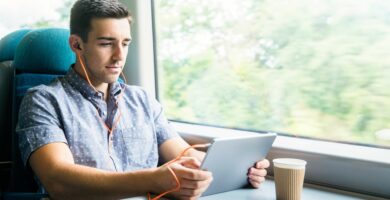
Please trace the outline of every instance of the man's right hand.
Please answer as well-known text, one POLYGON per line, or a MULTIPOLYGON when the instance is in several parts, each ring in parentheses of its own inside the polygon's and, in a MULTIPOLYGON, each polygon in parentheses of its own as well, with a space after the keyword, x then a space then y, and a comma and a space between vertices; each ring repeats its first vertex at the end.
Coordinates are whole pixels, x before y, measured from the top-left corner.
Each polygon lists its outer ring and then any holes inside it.
MULTIPOLYGON (((191 157, 182 157, 181 159, 169 165, 176 175, 180 183, 180 190, 169 194, 177 199, 186 200, 191 200, 198 199, 201 195, 208 187, 212 180, 212 176, 211 172, 200 170, 200 163, 198 159, 191 157)), ((159 194, 177 187, 177 184, 172 174, 169 170, 167 165, 163 165, 157 169, 157 177, 154 179, 159 187, 156 191, 158 190, 159 194)))

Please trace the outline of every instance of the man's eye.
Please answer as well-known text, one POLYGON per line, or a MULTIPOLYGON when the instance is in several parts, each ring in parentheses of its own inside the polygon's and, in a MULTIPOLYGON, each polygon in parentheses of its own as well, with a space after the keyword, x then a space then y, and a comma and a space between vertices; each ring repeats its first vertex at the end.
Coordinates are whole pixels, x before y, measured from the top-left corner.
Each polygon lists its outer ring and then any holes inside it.
POLYGON ((103 46, 111 46, 113 44, 111 43, 101 43, 98 45, 103 46))
POLYGON ((130 45, 130 43, 122 43, 123 46, 126 47, 130 45))

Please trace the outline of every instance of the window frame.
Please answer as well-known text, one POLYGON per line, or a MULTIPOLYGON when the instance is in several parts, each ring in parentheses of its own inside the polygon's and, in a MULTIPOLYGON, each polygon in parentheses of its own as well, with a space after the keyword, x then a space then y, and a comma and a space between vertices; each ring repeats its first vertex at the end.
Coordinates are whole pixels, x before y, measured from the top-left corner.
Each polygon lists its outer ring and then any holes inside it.
MULTIPOLYGON (((390 149, 372 147, 302 138, 296 137, 278 136, 267 158, 270 160, 281 157, 293 157, 303 159, 308 161, 305 182, 337 189, 385 198, 390 198, 390 149)), ((129 84, 139 85, 146 88, 149 93, 158 97, 157 64, 157 56, 154 15, 154 0, 129 0, 131 1, 120 0, 129 7, 135 17, 135 22, 132 26, 133 41, 129 51, 128 60, 126 64, 125 73, 129 77, 129 84)), ((171 122, 184 139, 191 143, 199 143, 211 141, 214 137, 221 137, 240 134, 259 134, 259 132, 254 132, 213 127, 181 122, 176 122, 171 122)), ((270 175, 273 174, 272 167, 269 167, 270 175)))

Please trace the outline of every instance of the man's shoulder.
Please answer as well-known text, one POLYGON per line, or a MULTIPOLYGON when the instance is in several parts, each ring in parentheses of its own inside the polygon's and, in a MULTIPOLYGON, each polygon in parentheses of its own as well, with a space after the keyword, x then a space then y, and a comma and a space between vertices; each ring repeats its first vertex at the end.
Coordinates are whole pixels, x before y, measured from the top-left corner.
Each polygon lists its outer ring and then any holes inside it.
POLYGON ((54 96, 58 96, 58 94, 64 91, 64 89, 63 85, 59 79, 57 78, 50 83, 46 85, 47 84, 41 84, 30 88, 26 91, 26 95, 24 96, 48 96, 46 95, 54 96))
POLYGON ((23 96, 20 96, 16 98, 21 98, 20 111, 20 115, 24 115, 22 114, 25 113, 31 112, 31 110, 39 109, 44 108, 46 109, 53 108, 54 105, 58 105, 61 102, 63 102, 64 96, 65 93, 60 81, 56 80, 54 80, 54 81, 47 85, 42 84, 40 85, 29 88, 23 96))

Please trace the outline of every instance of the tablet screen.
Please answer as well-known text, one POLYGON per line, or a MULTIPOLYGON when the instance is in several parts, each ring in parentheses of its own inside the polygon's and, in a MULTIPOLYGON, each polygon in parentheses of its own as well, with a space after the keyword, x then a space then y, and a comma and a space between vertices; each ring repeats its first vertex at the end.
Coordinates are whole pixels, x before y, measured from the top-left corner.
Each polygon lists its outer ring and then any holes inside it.
POLYGON ((224 192, 244 187, 248 184, 247 179, 247 174, 250 167, 254 166, 255 163, 265 158, 275 139, 276 135, 275 133, 268 133, 264 134, 256 134, 252 136, 215 138, 208 150, 200 168, 212 172, 213 176, 213 181, 208 188, 203 194, 203 196, 224 192))

